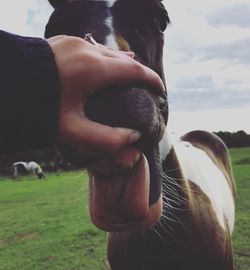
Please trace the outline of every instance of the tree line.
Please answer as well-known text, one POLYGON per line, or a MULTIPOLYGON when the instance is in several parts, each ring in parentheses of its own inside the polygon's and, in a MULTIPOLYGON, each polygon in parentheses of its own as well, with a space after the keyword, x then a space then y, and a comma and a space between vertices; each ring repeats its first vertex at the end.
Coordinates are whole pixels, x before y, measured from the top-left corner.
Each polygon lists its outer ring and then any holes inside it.
MULTIPOLYGON (((12 175, 13 171, 12 163, 19 161, 35 161, 41 165, 43 169, 47 172, 54 172, 60 170, 66 170, 83 169, 90 162, 94 162, 88 159, 77 156, 76 152, 66 148, 58 147, 52 147, 50 148, 33 150, 20 153, 11 154, 5 155, 0 155, 0 175, 12 175)), ((229 132, 220 131, 214 133, 221 138, 228 147, 250 147, 250 135, 241 130, 233 133, 229 132)))
POLYGON ((214 132, 215 134, 221 138, 226 145, 227 147, 232 148, 249 147, 250 145, 250 134, 247 134, 245 131, 241 130, 240 131, 234 132, 223 132, 225 131, 214 132))

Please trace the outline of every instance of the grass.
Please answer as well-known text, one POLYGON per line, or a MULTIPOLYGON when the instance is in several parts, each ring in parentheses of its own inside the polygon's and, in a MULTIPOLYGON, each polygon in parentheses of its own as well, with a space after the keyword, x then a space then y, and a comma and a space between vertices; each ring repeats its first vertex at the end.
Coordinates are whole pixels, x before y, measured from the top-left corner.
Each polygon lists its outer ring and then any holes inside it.
POLYGON ((0 270, 36 270, 49 269, 54 270, 61 269, 65 270, 96 269, 101 270, 106 269, 104 265, 106 249, 105 248, 105 233, 98 230, 91 223, 88 214, 87 198, 88 196, 86 175, 80 172, 73 172, 69 173, 50 174, 48 180, 42 181, 30 179, 22 179, 18 182, 8 181, 0 181, 0 270))
MULTIPOLYGON (((0 177, 0 270, 73 270, 105 270, 106 246, 106 234, 94 227, 91 223, 88 212, 88 190, 86 173, 78 172, 48 174, 48 179, 44 181, 37 180, 30 177, 24 177, 17 181, 0 177)), ((236 266, 236 270, 250 270, 250 217, 249 213, 250 205, 250 147, 241 149, 230 149, 231 156, 234 166, 234 172, 237 183, 238 196, 237 203, 236 225, 233 238, 236 266)))
POLYGON ((237 185, 237 196, 236 215, 236 219, 235 230, 233 236, 234 250, 235 254, 236 270, 249 270, 250 268, 250 209, 250 148, 243 148, 241 149, 231 149, 230 152, 233 164, 234 172, 235 177, 237 185))

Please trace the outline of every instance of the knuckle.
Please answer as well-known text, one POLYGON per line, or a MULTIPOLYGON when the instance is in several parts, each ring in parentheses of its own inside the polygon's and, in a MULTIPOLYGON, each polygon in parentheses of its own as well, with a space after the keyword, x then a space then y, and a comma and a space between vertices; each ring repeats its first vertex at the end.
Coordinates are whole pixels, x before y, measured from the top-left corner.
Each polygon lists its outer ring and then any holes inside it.
POLYGON ((65 42, 67 42, 69 46, 73 46, 75 47, 82 46, 83 42, 83 39, 78 37, 70 36, 65 36, 64 39, 65 37, 65 42))
POLYGON ((144 77, 146 73, 145 67, 142 65, 134 61, 133 60, 132 67, 132 68, 135 73, 138 77, 144 77))

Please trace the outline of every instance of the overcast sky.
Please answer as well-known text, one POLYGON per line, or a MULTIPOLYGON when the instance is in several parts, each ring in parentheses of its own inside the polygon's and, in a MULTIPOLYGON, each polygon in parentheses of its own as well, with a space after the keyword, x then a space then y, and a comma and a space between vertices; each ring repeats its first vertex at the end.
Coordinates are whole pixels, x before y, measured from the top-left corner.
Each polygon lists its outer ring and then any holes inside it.
MULTIPOLYGON (((172 131, 182 132, 195 128, 206 129, 215 131, 222 130, 234 131, 243 129, 250 133, 250 11, 250 0, 163 0, 168 11, 172 23, 166 31, 166 42, 164 59, 170 106, 170 124, 172 131)), ((24 35, 38 36, 42 37, 45 24, 52 10, 46 0, 0 0, 0 29, 24 35)))

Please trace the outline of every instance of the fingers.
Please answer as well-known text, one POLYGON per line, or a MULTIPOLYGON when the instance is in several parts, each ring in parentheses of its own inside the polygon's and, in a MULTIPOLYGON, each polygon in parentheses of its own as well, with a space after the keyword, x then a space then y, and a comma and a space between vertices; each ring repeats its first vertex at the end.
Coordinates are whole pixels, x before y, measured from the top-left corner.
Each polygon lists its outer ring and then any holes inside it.
POLYGON ((97 123, 91 121, 84 117, 80 116, 73 116, 70 120, 70 122, 63 122, 67 123, 61 130, 63 129, 63 138, 60 139, 63 143, 75 145, 80 149, 82 149, 82 153, 84 153, 84 155, 97 153, 99 154, 103 152, 112 152, 116 151, 126 145, 132 144, 140 138, 141 134, 137 131, 125 128, 114 128, 97 123))
POLYGON ((118 50, 114 50, 111 48, 105 46, 99 43, 96 44, 98 45, 94 45, 102 49, 106 52, 105 55, 108 56, 122 56, 126 55, 132 58, 136 57, 135 56, 135 53, 131 51, 124 51, 118 50))
POLYGON ((135 55, 134 52, 128 51, 119 51, 113 50, 101 44, 95 45, 90 44, 90 46, 97 47, 102 51, 103 55, 110 58, 105 60, 108 66, 107 69, 107 75, 106 80, 107 78, 106 84, 138 84, 142 86, 147 86, 146 88, 150 87, 154 91, 161 93, 165 91, 165 86, 162 81, 158 74, 149 68, 143 65, 134 59, 135 55))
POLYGON ((158 74, 149 68, 130 58, 124 59, 114 58, 110 58, 106 63, 107 67, 105 68, 106 72, 104 78, 105 81, 101 83, 107 85, 105 86, 112 85, 133 85, 142 87, 152 91, 158 94, 162 94, 165 90, 165 86, 158 74))
MULTIPOLYGON (((133 82, 144 85, 150 84, 149 85, 153 90, 159 90, 161 94, 165 90, 165 86, 159 76, 155 72, 139 63, 133 60, 133 62, 131 62, 132 68, 123 66, 127 64, 126 62, 118 64, 117 61, 117 70, 115 66, 112 72, 116 71, 116 73, 110 74, 112 78, 112 83, 117 84, 126 82, 130 84, 130 83, 135 83, 133 82), (124 70, 119 70, 119 68, 124 68, 124 70), (122 76, 126 74, 128 76, 122 76)), ((120 58, 125 55, 130 57, 130 58, 134 59, 135 53, 131 51, 120 51, 114 50, 103 45, 98 43, 94 44, 96 45, 91 44, 91 46, 100 48, 103 51, 103 55, 109 57, 120 58)), ((107 80, 109 84, 110 77, 108 75, 107 80)), ((110 65, 114 64, 114 60, 113 63, 110 65)))
MULTIPOLYGON (((151 89, 161 94, 165 89, 165 87, 159 76, 154 71, 134 60, 134 52, 124 52, 112 50, 100 44, 94 45, 82 39, 75 37, 57 36, 50 39, 50 43, 56 43, 61 42, 63 45, 63 51, 65 50, 69 51, 69 56, 73 55, 78 56, 77 59, 83 59, 82 64, 75 64, 77 68, 82 65, 83 69, 82 72, 87 72, 86 68, 88 67, 88 72, 92 71, 91 67, 95 69, 96 78, 91 88, 97 90, 111 85, 118 84, 126 85, 137 84, 147 89, 151 89), (88 58, 91 54, 95 58, 91 59, 88 58), (86 61, 89 65, 86 67, 86 61)), ((63 65, 63 70, 65 69, 65 65, 63 65)), ((86 79, 84 81, 86 84, 86 79)))
POLYGON ((84 116, 84 105, 88 97, 96 91, 114 85, 125 86, 132 85, 150 90, 160 94, 165 90, 165 86, 157 73, 133 59, 135 53, 131 52, 124 52, 111 50, 104 46, 93 45, 79 38, 63 36, 58 36, 48 40, 55 55, 61 81, 62 88, 60 98, 59 127, 59 139, 61 143, 74 145, 81 148, 84 155, 105 152, 113 152, 126 145, 135 142, 140 137, 140 133, 129 129, 119 128, 114 128, 90 121, 84 116))
POLYGON ((131 51, 124 51, 114 50, 111 48, 110 48, 98 43, 98 44, 94 46, 94 45, 90 44, 95 47, 96 47, 101 50, 104 56, 109 57, 116 57, 120 58, 126 56, 130 56, 128 57, 133 58, 135 57, 135 53, 131 51))
POLYGON ((135 53, 131 51, 122 51, 120 52, 132 58, 136 57, 135 56, 135 53))

